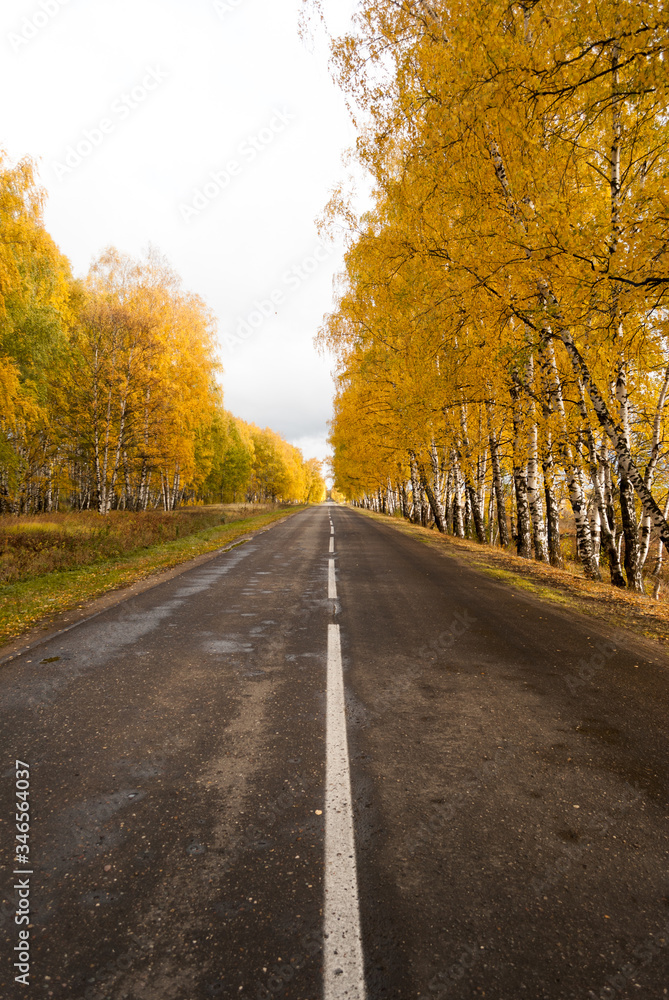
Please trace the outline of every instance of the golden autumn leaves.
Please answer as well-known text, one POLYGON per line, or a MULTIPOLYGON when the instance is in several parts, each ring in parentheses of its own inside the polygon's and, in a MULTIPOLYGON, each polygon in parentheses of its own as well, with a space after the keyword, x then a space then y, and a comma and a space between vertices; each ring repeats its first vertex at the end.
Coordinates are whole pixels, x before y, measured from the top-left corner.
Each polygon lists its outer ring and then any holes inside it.
POLYGON ((110 247, 97 258, 84 281, 72 279, 68 262, 43 228, 40 196, 29 161, 13 166, 2 160, 0 166, 0 509, 16 513, 72 507, 98 510, 163 508, 169 511, 185 501, 231 502, 241 499, 319 501, 325 490, 318 462, 305 462, 300 452, 273 433, 241 422, 223 409, 214 317, 200 298, 184 290, 177 275, 157 252, 151 250, 144 260, 135 260, 110 247))
MULTIPOLYGON (((425 494, 433 493, 432 518, 459 533, 460 512, 475 536, 500 534, 509 514, 520 554, 560 562, 559 514, 567 505, 575 526, 578 554, 588 575, 598 576, 600 547, 607 555, 613 579, 639 590, 650 535, 669 543, 663 508, 669 484, 664 442, 665 377, 669 364, 667 293, 669 281, 669 141, 666 8, 659 3, 549 1, 456 3, 382 0, 361 5, 352 34, 333 42, 333 66, 361 124, 357 152, 375 182, 375 208, 354 224, 341 299, 322 330, 321 339, 338 357, 340 380, 333 429, 337 483, 352 497, 377 496, 379 489, 401 495, 410 479, 408 515, 415 516, 425 494)), ((350 220, 350 210, 339 201, 330 210, 350 220)))

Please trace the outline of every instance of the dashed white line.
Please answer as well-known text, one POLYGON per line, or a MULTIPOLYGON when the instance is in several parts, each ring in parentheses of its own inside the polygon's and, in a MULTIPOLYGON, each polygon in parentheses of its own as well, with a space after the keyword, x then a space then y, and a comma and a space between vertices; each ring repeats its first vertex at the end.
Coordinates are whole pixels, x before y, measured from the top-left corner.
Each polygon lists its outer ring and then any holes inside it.
POLYGON ((330 559, 328 567, 328 599, 335 600, 337 599, 337 592, 334 559, 330 559))
POLYGON ((334 538, 332 535, 330 538, 330 544, 329 551, 330 553, 334 553, 334 538))
POLYGON ((329 624, 328 631, 327 674, 325 826, 325 900, 324 923, 324 1000, 365 1000, 364 968, 361 935, 349 760, 347 738, 344 689, 339 625, 329 624))

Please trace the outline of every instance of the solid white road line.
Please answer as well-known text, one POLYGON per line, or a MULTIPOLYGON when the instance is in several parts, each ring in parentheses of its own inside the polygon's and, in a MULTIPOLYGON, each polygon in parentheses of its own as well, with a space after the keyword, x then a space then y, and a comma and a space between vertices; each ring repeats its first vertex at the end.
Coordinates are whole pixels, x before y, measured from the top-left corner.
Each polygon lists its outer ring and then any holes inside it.
POLYGON ((324 959, 324 1000, 366 1000, 355 852, 351 788, 345 710, 345 702, 339 626, 330 624, 328 628, 326 741, 324 959))

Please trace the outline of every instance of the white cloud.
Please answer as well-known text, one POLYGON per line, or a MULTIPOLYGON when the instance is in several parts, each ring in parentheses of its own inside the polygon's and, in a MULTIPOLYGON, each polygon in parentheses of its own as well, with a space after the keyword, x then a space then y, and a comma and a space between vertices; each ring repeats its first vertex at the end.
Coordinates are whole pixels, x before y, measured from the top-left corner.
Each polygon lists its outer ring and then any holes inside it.
MULTIPOLYGON (((222 0, 223 10, 209 0, 96 0, 55 0, 60 6, 24 46, 9 39, 42 9, 39 0, 5 0, 0 15, 0 36, 6 47, 0 70, 4 94, 15 96, 4 103, 1 144, 13 158, 29 155, 41 158, 40 178, 48 191, 46 218, 48 228, 79 274, 86 270, 93 256, 109 243, 137 255, 151 243, 165 253, 190 289, 200 294, 219 316, 221 331, 229 330, 274 289, 287 293, 255 335, 247 337, 233 355, 222 347, 226 405, 245 419, 272 427, 292 440, 307 442, 323 458, 332 393, 330 362, 318 356, 311 341, 331 303, 331 279, 342 263, 337 251, 294 289, 285 288, 284 274, 314 252, 318 242, 314 222, 344 171, 340 156, 355 138, 342 97, 330 79, 324 46, 318 39, 312 55, 297 37, 297 0, 222 0), (51 165, 61 161, 68 146, 76 147, 105 118, 112 123, 99 144, 59 180, 51 165), (166 77, 125 115, 113 111, 120 96, 141 84, 150 68, 159 66, 166 77), (203 186, 234 159, 244 167, 219 192, 203 186), (187 225, 179 208, 201 189, 205 205, 187 225), (293 118, 268 141, 266 131, 284 108, 293 118), (239 152, 243 141, 260 136, 257 157, 239 152)), ((342 30, 355 5, 354 0, 329 0, 334 27, 342 30)))

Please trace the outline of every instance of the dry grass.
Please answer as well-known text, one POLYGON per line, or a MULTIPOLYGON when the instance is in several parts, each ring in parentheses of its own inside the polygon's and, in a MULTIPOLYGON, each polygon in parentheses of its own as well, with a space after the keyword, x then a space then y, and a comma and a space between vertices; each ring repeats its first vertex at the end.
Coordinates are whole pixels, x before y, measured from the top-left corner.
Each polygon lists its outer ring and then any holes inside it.
POLYGON ((617 589, 604 582, 598 583, 584 579, 578 563, 567 562, 564 569, 556 569, 547 565, 523 559, 511 551, 488 547, 470 540, 463 540, 386 516, 363 510, 361 513, 390 525, 437 550, 493 577, 530 592, 539 597, 595 617, 612 626, 630 629, 638 634, 664 644, 669 644, 669 604, 665 600, 655 601, 648 597, 617 589))
POLYGON ((230 505, 224 508, 194 508, 171 514, 134 514, 116 513, 104 519, 94 514, 45 515, 24 520, 0 518, 0 536, 3 542, 5 580, 0 585, 0 645, 21 635, 35 625, 45 626, 58 615, 73 608, 83 608, 86 602, 107 592, 124 587, 197 557, 235 543, 239 539, 303 508, 230 505))
POLYGON ((112 512, 106 517, 91 511, 84 512, 36 515, 27 518, 0 516, 0 584, 16 583, 46 574, 116 559, 152 546, 162 544, 214 527, 274 509, 273 507, 236 504, 188 508, 173 513, 157 512, 112 512))

